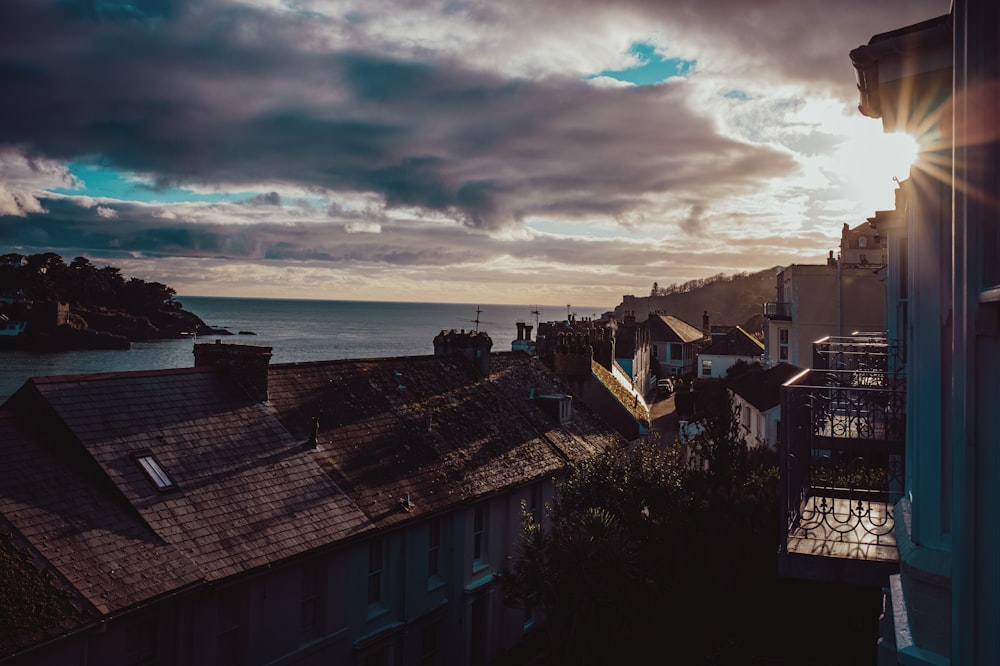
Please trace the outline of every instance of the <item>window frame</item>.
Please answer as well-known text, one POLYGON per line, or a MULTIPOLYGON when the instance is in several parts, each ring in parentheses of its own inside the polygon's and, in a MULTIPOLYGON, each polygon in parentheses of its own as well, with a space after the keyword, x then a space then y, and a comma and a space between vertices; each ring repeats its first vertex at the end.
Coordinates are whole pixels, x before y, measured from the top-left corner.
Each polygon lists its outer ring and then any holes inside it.
POLYGON ((369 541, 368 555, 367 600, 369 609, 382 607, 383 602, 383 592, 385 561, 385 549, 382 537, 377 537, 369 541))
POLYGON ((176 490, 178 486, 176 482, 152 452, 148 450, 131 451, 131 456, 135 463, 158 492, 163 493, 176 490))
POLYGON ((487 546, 488 504, 485 502, 481 502, 475 505, 473 513, 472 538, 473 570, 483 569, 486 565, 488 551, 487 546))

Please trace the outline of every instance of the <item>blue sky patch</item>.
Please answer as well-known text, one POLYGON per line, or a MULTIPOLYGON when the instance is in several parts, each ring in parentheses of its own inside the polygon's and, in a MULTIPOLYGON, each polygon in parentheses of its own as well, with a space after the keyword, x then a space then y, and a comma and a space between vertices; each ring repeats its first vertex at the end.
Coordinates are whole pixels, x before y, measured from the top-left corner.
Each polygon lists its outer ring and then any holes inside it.
POLYGON ((696 61, 677 58, 666 58, 657 53, 653 45, 645 43, 634 43, 628 52, 639 60, 639 64, 634 67, 622 70, 606 70, 587 78, 607 77, 641 86, 658 84, 672 77, 687 76, 693 71, 696 61))
POLYGON ((749 95, 744 91, 736 89, 733 89, 726 92, 723 96, 730 99, 745 101, 749 99, 749 95))
POLYGON ((145 183, 131 179, 121 171, 91 163, 79 162, 71 162, 67 164, 68 171, 84 185, 81 189, 55 188, 49 191, 54 193, 72 196, 89 196, 97 198, 103 197, 144 203, 219 202, 239 201, 254 196, 256 192, 199 193, 179 188, 169 188, 163 189, 152 187, 145 183))

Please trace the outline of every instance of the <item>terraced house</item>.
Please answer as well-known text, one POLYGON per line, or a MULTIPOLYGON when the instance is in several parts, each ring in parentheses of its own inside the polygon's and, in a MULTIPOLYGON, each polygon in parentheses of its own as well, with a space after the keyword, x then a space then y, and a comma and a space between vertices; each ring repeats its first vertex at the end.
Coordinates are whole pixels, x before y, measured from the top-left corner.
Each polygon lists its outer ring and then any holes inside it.
POLYGON ((564 392, 555 376, 525 353, 491 353, 488 335, 442 331, 432 356, 270 365, 270 348, 222 344, 195 345, 195 368, 31 379, 0 408, 0 554, 23 583, 3 586, 5 616, 2 659, 19 664, 91 663, 278 664, 483 664, 521 642, 537 621, 532 610, 505 607, 499 579, 518 539, 522 510, 544 519, 543 506, 568 464, 618 442, 613 432, 564 392))

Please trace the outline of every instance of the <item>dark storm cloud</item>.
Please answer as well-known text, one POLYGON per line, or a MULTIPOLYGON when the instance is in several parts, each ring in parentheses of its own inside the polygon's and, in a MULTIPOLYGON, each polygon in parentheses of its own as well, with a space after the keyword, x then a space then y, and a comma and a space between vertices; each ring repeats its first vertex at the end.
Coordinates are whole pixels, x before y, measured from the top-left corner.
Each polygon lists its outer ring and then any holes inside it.
POLYGON ((324 51, 313 47, 314 28, 302 17, 207 2, 4 2, 0 18, 0 143, 59 160, 99 156, 114 167, 150 174, 159 185, 285 183, 331 191, 375 192, 391 207, 413 207, 442 212, 472 227, 495 228, 534 214, 569 216, 627 213, 646 197, 682 191, 686 199, 708 200, 794 169, 786 154, 721 138, 710 122, 688 109, 681 91, 667 86, 629 90, 596 88, 573 77, 513 81, 497 74, 469 69, 446 57, 417 62, 353 51, 324 51))
POLYGON ((83 209, 70 199, 50 199, 44 201, 47 214, 28 214, 25 218, 0 217, 0 247, 49 247, 58 251, 69 248, 99 255, 118 254, 156 257, 187 256, 213 258, 314 260, 347 264, 367 262, 444 266, 455 262, 489 259, 497 251, 485 248, 481 235, 470 231, 458 234, 444 229, 430 230, 386 229, 378 233, 350 233, 341 223, 276 223, 230 224, 207 222, 194 223, 162 218, 158 207, 122 204, 117 207, 117 218, 101 217, 99 205, 83 209))

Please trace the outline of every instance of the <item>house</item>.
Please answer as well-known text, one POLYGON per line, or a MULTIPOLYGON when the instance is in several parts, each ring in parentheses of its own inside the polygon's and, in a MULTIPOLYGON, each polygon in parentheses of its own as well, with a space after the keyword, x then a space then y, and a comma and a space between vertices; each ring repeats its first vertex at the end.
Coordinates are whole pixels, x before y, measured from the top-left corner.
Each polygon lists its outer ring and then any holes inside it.
POLYGON ((643 322, 637 322, 634 314, 628 313, 620 324, 616 320, 612 320, 615 342, 615 361, 625 374, 631 377, 634 386, 645 394, 651 389, 650 360, 651 349, 648 326, 643 322))
POLYGON ((866 222, 851 228, 847 223, 843 224, 839 260, 846 266, 856 266, 877 268, 886 265, 887 261, 886 237, 873 227, 870 218, 866 222))
POLYGON ((694 374, 697 355, 705 339, 705 332, 672 315, 652 314, 647 319, 652 354, 651 365, 658 377, 674 377, 694 374))
POLYGON ((499 580, 517 541, 522 509, 544 522, 543 503, 552 500, 553 480, 573 462, 621 441, 537 361, 521 353, 491 353, 488 335, 451 331, 435 338, 435 356, 270 364, 270 348, 224 344, 197 344, 194 368, 31 379, 0 408, 0 556, 24 575, 0 585, 6 610, 24 609, 4 631, 0 661, 19 664, 97 663, 479 664, 491 661, 522 640, 542 618, 504 605, 499 580))
POLYGON ((556 333, 553 355, 553 365, 556 374, 571 394, 578 396, 605 421, 630 442, 648 433, 650 420, 649 409, 644 397, 645 387, 638 384, 616 363, 615 332, 610 327, 591 324, 590 327, 556 333))
POLYGON ((725 378, 729 369, 739 361, 743 361, 748 364, 758 364, 763 365, 765 348, 763 343, 756 337, 747 332, 737 325, 727 332, 712 336, 710 345, 703 350, 697 355, 698 376, 704 378, 725 378))
POLYGON ((777 449, 778 429, 781 417, 780 392, 781 386, 801 373, 804 369, 788 364, 780 363, 766 370, 750 373, 734 381, 729 387, 735 409, 739 411, 739 417, 749 445, 777 449))
POLYGON ((782 419, 781 464, 783 508, 789 519, 781 559, 786 574, 818 576, 851 584, 879 581, 885 596, 878 651, 879 664, 1000 664, 1000 541, 997 537, 1000 520, 1000 461, 995 440, 1000 429, 1000 244, 996 193, 1000 175, 1000 147, 995 104, 1000 68, 1000 15, 993 0, 955 0, 949 14, 876 36, 850 53, 857 75, 861 113, 881 120, 885 132, 910 132, 921 144, 921 154, 900 186, 896 207, 899 217, 888 230, 887 311, 907 314, 890 320, 900 338, 879 343, 872 335, 828 343, 816 356, 831 361, 820 379, 836 379, 836 385, 797 381, 784 387, 783 404, 806 417, 782 419), (854 477, 857 488, 833 497, 816 472, 838 471, 824 464, 840 450, 855 459, 860 453, 878 473, 854 477), (821 539, 832 523, 814 499, 823 495, 840 518, 838 543, 821 539), (884 557, 896 559, 896 567, 875 576, 884 557), (811 544, 802 551, 801 529, 809 524, 811 544), (844 512, 842 501, 861 501, 856 512, 844 512))
POLYGON ((874 266, 850 266, 831 257, 826 265, 791 265, 777 274, 776 301, 764 303, 765 365, 770 366, 782 362, 805 367, 811 367, 812 342, 827 336, 846 336, 856 332, 884 331, 885 299, 884 288, 874 266))

